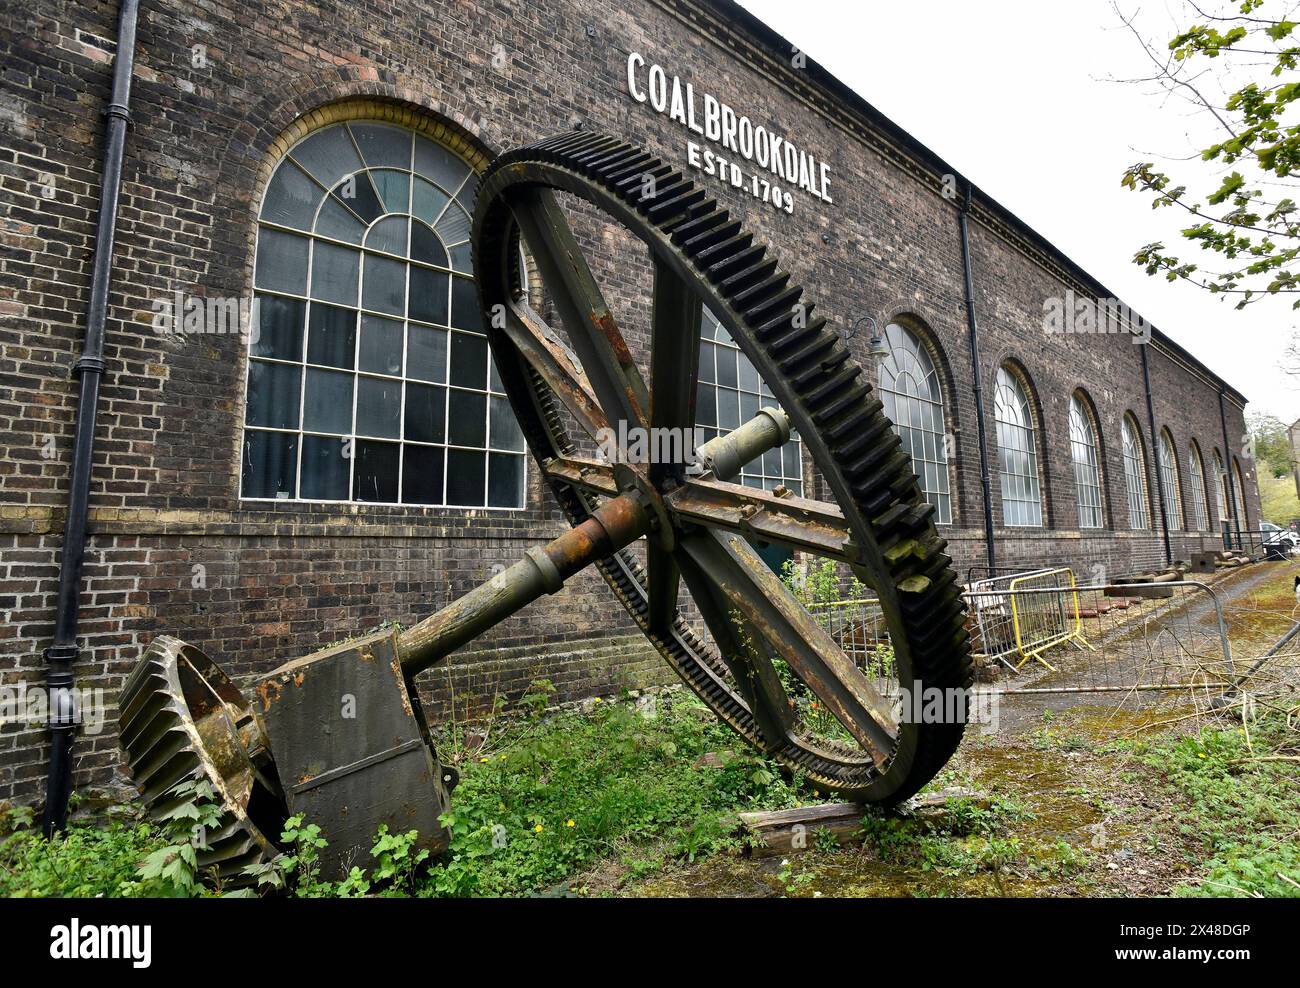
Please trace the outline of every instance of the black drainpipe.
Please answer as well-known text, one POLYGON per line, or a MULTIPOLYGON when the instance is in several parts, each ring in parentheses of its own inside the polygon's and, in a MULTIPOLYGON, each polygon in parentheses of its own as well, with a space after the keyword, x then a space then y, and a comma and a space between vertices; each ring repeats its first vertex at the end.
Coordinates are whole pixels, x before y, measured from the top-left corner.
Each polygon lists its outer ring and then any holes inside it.
POLYGON ((973 184, 968 181, 965 198, 959 211, 959 223, 964 275, 964 290, 969 337, 980 461, 980 476, 983 504, 987 562, 990 577, 995 575, 996 560, 990 474, 978 337, 971 256, 969 241, 968 216, 973 203, 973 184))
MULTIPOLYGON (((1243 527, 1238 516, 1233 479, 1235 475, 1234 460, 1230 447, 1224 407, 1224 394, 1220 389, 1218 399, 1224 447, 1224 475, 1221 479, 1224 487, 1237 546, 1242 548, 1242 537, 1243 527)), ((1229 537, 1227 548, 1232 548, 1233 538, 1229 537)))
POLYGON ((1157 432, 1148 360, 1149 342, 1143 342, 1139 344, 1147 410, 1153 463, 1155 467, 1154 478, 1154 495, 1149 491, 1150 506, 1153 513, 1159 506, 1159 516, 1164 545, 1166 566, 1172 565, 1172 552, 1164 501, 1159 461, 1159 436, 1157 432))
POLYGON ((74 665, 78 658, 77 629, 82 564, 85 547, 95 425, 101 376, 105 367, 103 356, 107 306, 124 149, 129 117, 128 108, 136 39, 138 0, 121 0, 111 97, 106 109, 107 127, 102 166, 101 194, 91 288, 82 353, 75 366, 80 379, 68 507, 63 538, 53 644, 43 652, 46 660, 51 740, 43 830, 47 837, 64 828, 71 789, 71 747, 78 717, 74 704, 74 665))

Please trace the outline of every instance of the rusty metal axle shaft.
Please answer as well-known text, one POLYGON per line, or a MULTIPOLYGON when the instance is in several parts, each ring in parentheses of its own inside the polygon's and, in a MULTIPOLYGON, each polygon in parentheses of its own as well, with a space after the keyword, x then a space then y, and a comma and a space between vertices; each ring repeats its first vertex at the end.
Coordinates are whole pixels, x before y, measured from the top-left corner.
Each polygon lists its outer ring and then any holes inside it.
MULTIPOLYGON (((398 648, 403 674, 409 679, 542 596, 557 592, 568 578, 588 566, 611 555, 648 533, 661 513, 650 503, 655 494, 635 489, 609 501, 594 511, 592 517, 543 547, 529 548, 524 558, 398 636, 398 648)), ((784 443, 790 436, 789 420, 782 410, 764 407, 755 417, 733 432, 704 444, 698 451, 699 462, 718 480, 727 480, 739 474, 743 466, 784 443)))

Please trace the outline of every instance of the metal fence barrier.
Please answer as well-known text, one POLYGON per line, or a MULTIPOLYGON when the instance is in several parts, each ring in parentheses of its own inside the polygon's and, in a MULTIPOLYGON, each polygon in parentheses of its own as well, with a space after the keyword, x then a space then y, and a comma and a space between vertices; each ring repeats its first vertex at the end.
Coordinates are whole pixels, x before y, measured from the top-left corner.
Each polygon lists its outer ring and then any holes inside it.
POLYGON ((1013 578, 1007 586, 1011 604, 1011 617, 1017 653, 1022 657, 1015 667, 1017 671, 1032 658, 1053 672, 1057 670, 1042 656, 1050 649, 1069 642, 1079 647, 1094 648, 1082 634, 1079 598, 1074 573, 1069 567, 1063 567, 1013 578), (1039 594, 1024 592, 1032 590, 1052 591, 1039 594))
POLYGON ((1227 688, 1233 681, 1232 652, 1221 604, 1215 591, 1201 582, 1183 580, 1153 583, 1068 585, 1049 587, 1018 586, 996 591, 971 590, 965 595, 973 613, 1003 606, 1012 613, 1043 615, 1042 622, 1031 626, 1048 632, 1064 627, 1054 640, 1032 635, 1026 641, 1047 640, 1047 644, 1026 652, 1053 652, 1054 665, 1043 661, 1047 674, 1027 686, 1006 688, 1006 693, 1090 693, 1227 688), (1078 646, 1074 651, 1062 648, 1068 645, 1078 646))

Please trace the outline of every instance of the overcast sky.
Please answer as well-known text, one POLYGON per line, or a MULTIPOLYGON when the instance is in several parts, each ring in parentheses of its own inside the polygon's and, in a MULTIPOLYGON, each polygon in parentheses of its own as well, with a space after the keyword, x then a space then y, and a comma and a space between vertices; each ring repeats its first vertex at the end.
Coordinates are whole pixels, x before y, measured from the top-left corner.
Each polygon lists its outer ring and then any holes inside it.
MULTIPOLYGON (((1108 81, 1149 75, 1152 64, 1106 0, 1073 0, 1067 5, 1030 0, 891 2, 860 0, 738 0, 747 8, 1059 247, 1116 294, 1247 396, 1251 411, 1266 411, 1289 423, 1300 417, 1300 382, 1283 374, 1278 363, 1297 319, 1286 300, 1268 298, 1242 311, 1192 286, 1149 277, 1130 260, 1138 247, 1158 239, 1209 269, 1217 258, 1179 240, 1174 210, 1151 211, 1148 197, 1120 188, 1122 171, 1134 161, 1149 160, 1174 176, 1204 174, 1203 164, 1171 160, 1211 142, 1204 115, 1159 97, 1153 87, 1108 81)), ((1147 35, 1165 40, 1174 33, 1169 13, 1177 5, 1159 0, 1121 0, 1121 7, 1147 35)))

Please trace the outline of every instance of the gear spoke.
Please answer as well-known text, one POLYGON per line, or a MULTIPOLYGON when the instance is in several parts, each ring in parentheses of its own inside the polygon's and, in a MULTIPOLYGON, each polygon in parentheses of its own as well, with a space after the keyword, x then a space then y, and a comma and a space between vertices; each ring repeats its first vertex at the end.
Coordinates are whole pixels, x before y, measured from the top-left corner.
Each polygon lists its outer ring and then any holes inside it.
POLYGON ((755 646, 764 639, 739 610, 735 609, 691 554, 683 551, 677 553, 681 574, 743 699, 753 714, 765 741, 774 749, 789 742, 794 723, 792 705, 766 649, 755 646))
POLYGON ((526 241, 531 247, 546 286, 550 292, 576 352, 611 425, 623 419, 629 427, 646 427, 649 400, 644 382, 563 213, 550 190, 528 187, 516 190, 510 197, 510 206, 526 241))
POLYGON ((505 332, 520 354, 558 396, 591 437, 595 438, 610 427, 583 369, 553 332, 535 312, 523 305, 512 305, 507 312, 505 332))
POLYGON ((841 510, 833 504, 766 491, 704 477, 688 481, 665 496, 665 503, 671 513, 683 521, 738 533, 759 541, 776 543, 794 550, 805 551, 851 564, 857 560, 856 548, 852 543, 850 530, 841 510))
POLYGON ((651 428, 658 430, 670 430, 680 441, 681 460, 674 463, 652 463, 650 473, 652 481, 658 484, 669 477, 679 481, 685 477, 686 460, 695 452, 691 447, 696 421, 695 408, 702 316, 702 305, 698 297, 674 271, 662 263, 655 263, 652 310, 651 399, 651 428))
POLYGON ((883 765, 893 753, 898 730, 887 704, 863 674, 791 594, 760 557, 739 536, 705 531, 686 536, 681 542, 681 551, 688 555, 713 586, 713 596, 726 601, 726 606, 761 638, 743 643, 756 658, 765 649, 780 655, 853 737, 871 752, 878 765, 883 765))

